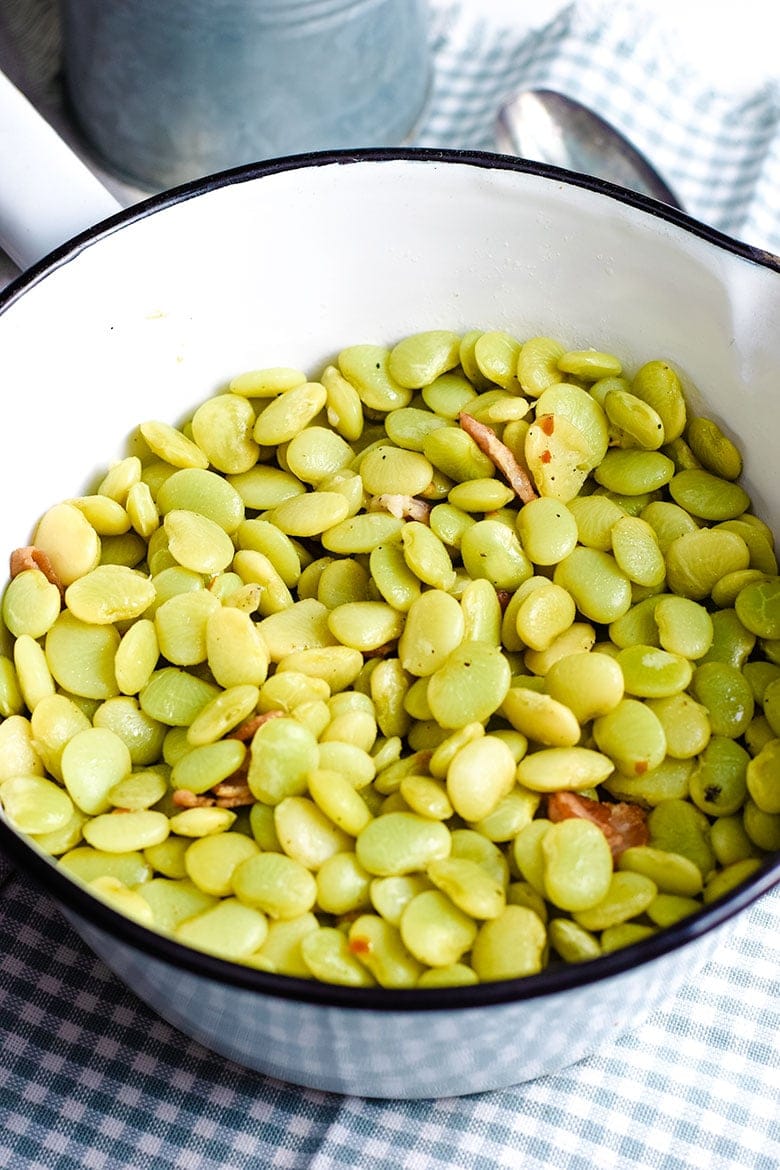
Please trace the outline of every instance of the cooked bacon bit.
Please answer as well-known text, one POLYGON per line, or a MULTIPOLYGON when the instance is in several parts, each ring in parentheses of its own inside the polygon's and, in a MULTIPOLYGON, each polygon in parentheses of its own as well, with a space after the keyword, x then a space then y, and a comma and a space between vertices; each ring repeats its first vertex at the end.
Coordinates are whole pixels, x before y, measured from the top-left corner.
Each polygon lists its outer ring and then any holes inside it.
POLYGON ((272 710, 272 711, 250 717, 227 734, 226 738, 236 739, 246 742, 252 739, 258 728, 268 721, 272 719, 284 716, 285 712, 281 710, 272 710))
POLYGON ((244 779, 235 778, 223 782, 215 786, 212 790, 218 807, 227 808, 240 807, 253 804, 255 799, 244 779))
POLYGON ((617 856, 629 847, 648 844, 650 837, 647 825, 647 812, 639 806, 628 802, 618 802, 612 806, 611 828, 622 843, 618 849, 617 856))
POLYGON ((555 426, 555 420, 553 415, 549 414, 541 417, 538 421, 541 429, 547 436, 551 436, 554 432, 555 426))
POLYGON ((626 802, 600 802, 573 792, 564 791, 551 794, 547 800, 547 814, 549 819, 554 822, 574 817, 578 817, 589 820, 598 826, 604 833, 614 858, 619 857, 629 847, 647 845, 649 838, 645 810, 637 805, 626 802))
POLYGON ((12 578, 27 570, 35 568, 40 568, 36 555, 40 558, 43 554, 32 546, 27 546, 13 550, 10 556, 10 575, 12 578))
POLYGON ((512 596, 511 591, 503 589, 497 589, 496 592, 497 598, 502 612, 505 610, 512 596))
POLYGON ((410 519, 428 524, 432 505, 416 497, 398 493, 387 493, 371 497, 368 503, 368 511, 384 511, 400 519, 410 519))
POLYGON ((64 594, 64 585, 58 576, 47 553, 33 546, 14 549, 10 557, 10 574, 12 578, 26 570, 35 568, 41 571, 47 579, 59 589, 61 594, 64 594))
POLYGON ((181 789, 173 791, 172 800, 174 805, 181 808, 212 807, 216 802, 215 798, 206 794, 195 794, 191 790, 181 789))
POLYGON ((364 659, 373 658, 386 658, 391 654, 395 653, 398 644, 394 642, 389 642, 372 649, 362 651, 364 659))
POLYGON ((208 807, 235 808, 253 804, 255 799, 248 786, 246 777, 247 768, 240 768, 227 779, 219 783, 206 793, 198 794, 186 789, 179 789, 173 792, 173 803, 179 807, 185 808, 208 807))
POLYGON ((341 928, 348 927, 365 913, 365 909, 360 909, 346 911, 339 916, 339 925, 341 928))
POLYGON ((479 447, 502 474, 521 501, 525 503, 537 498, 537 493, 527 474, 520 465, 511 450, 502 442, 491 428, 465 412, 461 412, 458 420, 462 429, 471 436, 479 447))

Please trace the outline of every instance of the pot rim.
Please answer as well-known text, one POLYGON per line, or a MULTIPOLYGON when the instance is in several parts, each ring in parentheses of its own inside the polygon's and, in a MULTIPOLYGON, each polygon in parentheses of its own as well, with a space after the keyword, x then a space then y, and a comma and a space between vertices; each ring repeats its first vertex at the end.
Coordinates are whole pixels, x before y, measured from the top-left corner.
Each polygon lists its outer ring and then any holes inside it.
POLYGON ((42 258, 12 281, 0 293, 0 314, 24 293, 51 272, 72 260, 86 248, 124 227, 176 204, 222 188, 285 172, 334 165, 393 162, 457 164, 484 170, 502 170, 524 173, 565 185, 583 188, 608 197, 683 228, 689 233, 749 262, 780 272, 780 255, 746 243, 699 220, 679 208, 597 177, 552 165, 482 150, 411 147, 378 147, 350 150, 317 151, 278 157, 225 170, 170 188, 141 200, 77 234, 42 258))
MULTIPOLYGON (((780 855, 768 857, 742 884, 686 919, 632 945, 580 964, 560 965, 530 976, 469 986, 415 989, 353 988, 265 972, 194 949, 129 919, 89 892, 0 818, 0 843, 15 863, 77 918, 104 931, 143 954, 200 976, 250 992, 321 1006, 384 1012, 420 1012, 474 1009, 550 996, 617 976, 680 949, 730 921, 780 883, 780 855)), ((513 171, 529 174, 555 183, 584 188, 674 224, 715 246, 744 260, 780 273, 780 256, 745 243, 703 223, 679 209, 598 178, 549 165, 484 151, 406 147, 314 152, 276 158, 223 171, 153 195, 71 238, 10 283, 0 294, 0 314, 53 271, 75 259, 81 252, 122 228, 168 207, 220 188, 294 170, 339 164, 398 162, 466 165, 479 169, 513 171)))

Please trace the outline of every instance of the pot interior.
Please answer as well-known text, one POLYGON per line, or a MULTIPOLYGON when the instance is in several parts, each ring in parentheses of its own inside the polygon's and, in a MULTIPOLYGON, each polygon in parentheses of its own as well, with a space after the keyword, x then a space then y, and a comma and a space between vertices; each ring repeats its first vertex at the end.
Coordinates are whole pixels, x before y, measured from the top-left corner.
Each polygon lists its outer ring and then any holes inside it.
POLYGON ((630 365, 663 356, 681 369, 691 397, 741 443, 756 511, 777 525, 772 416, 780 355, 778 273, 663 217, 603 193, 511 167, 425 157, 380 157, 364 161, 326 161, 213 184, 196 197, 154 200, 122 227, 69 252, 0 314, 0 379, 4 392, 6 442, 1 472, 7 505, 0 519, 0 547, 24 543, 37 516, 52 502, 83 490, 108 462, 127 451, 126 439, 137 423, 151 417, 177 423, 238 371, 269 365, 297 365, 313 375, 345 345, 365 341, 389 343, 419 328, 504 329, 521 338, 543 333, 558 336, 568 347, 616 350, 630 365))
POLYGON ((0 547, 8 551, 28 541, 37 518, 50 504, 92 488, 111 461, 133 450, 131 432, 144 419, 181 423, 200 402, 245 368, 299 366, 312 377, 346 345, 363 342, 391 344, 407 333, 430 328, 506 330, 521 339, 540 334, 555 336, 571 349, 593 347, 618 353, 630 370, 655 357, 669 360, 682 374, 693 407, 713 417, 738 442, 745 456, 745 481, 758 514, 780 529, 780 500, 776 472, 776 397, 780 359, 779 267, 674 213, 592 183, 574 184, 551 172, 485 156, 379 152, 363 156, 316 157, 236 174, 156 199, 128 214, 122 227, 88 236, 57 254, 8 295, 0 320, 0 377, 4 406, 0 547))

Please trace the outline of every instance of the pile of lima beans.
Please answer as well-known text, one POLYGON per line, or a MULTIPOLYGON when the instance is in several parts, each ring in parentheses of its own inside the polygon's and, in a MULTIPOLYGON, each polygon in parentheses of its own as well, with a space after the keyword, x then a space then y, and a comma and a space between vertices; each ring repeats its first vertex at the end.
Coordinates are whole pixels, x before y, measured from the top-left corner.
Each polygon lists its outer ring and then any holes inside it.
POLYGON ((2 605, 4 646, 0 664, 0 798, 7 820, 93 893, 132 918, 189 946, 266 971, 356 987, 433 987, 512 978, 594 958, 665 929, 730 891, 780 847, 780 584, 771 531, 750 509, 739 451, 714 421, 689 415, 677 371, 660 359, 628 372, 612 354, 498 332, 428 330, 385 346, 349 345, 314 381, 286 366, 241 373, 179 428, 148 420, 92 493, 56 504, 41 518, 29 546, 15 550, 2 605))

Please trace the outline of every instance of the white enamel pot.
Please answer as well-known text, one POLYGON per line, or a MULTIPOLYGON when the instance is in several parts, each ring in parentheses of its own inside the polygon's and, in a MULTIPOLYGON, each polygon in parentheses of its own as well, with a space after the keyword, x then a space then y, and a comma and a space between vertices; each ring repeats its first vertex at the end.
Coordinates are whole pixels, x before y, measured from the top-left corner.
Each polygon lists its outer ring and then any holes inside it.
MULTIPOLYGON (((344 345, 364 341, 389 343, 419 328, 501 328, 520 336, 557 335, 572 347, 610 348, 636 364, 661 356, 671 360, 700 392, 702 406, 739 441, 746 455, 745 480, 759 514, 780 531, 777 400, 780 365, 780 263, 659 204, 591 179, 487 154, 406 150, 312 155, 272 161, 191 184, 112 217, 44 257, 0 297, 0 376, 4 405, 0 547, 9 550, 28 541, 36 519, 51 503, 84 490, 97 470, 124 453, 126 437, 140 420, 153 417, 176 422, 232 375, 252 366, 295 365, 315 371, 344 345)), ((306 1086, 368 1096, 407 1098, 473 1093, 539 1077, 577 1060, 663 1002, 714 952, 736 917, 780 879, 779 861, 768 861, 741 887, 688 920, 621 952, 520 980, 456 989, 407 991, 341 988, 274 976, 189 950, 122 917, 82 889, 0 820, 0 843, 20 868, 54 897, 85 941, 141 999, 192 1038, 248 1067, 306 1086)))

